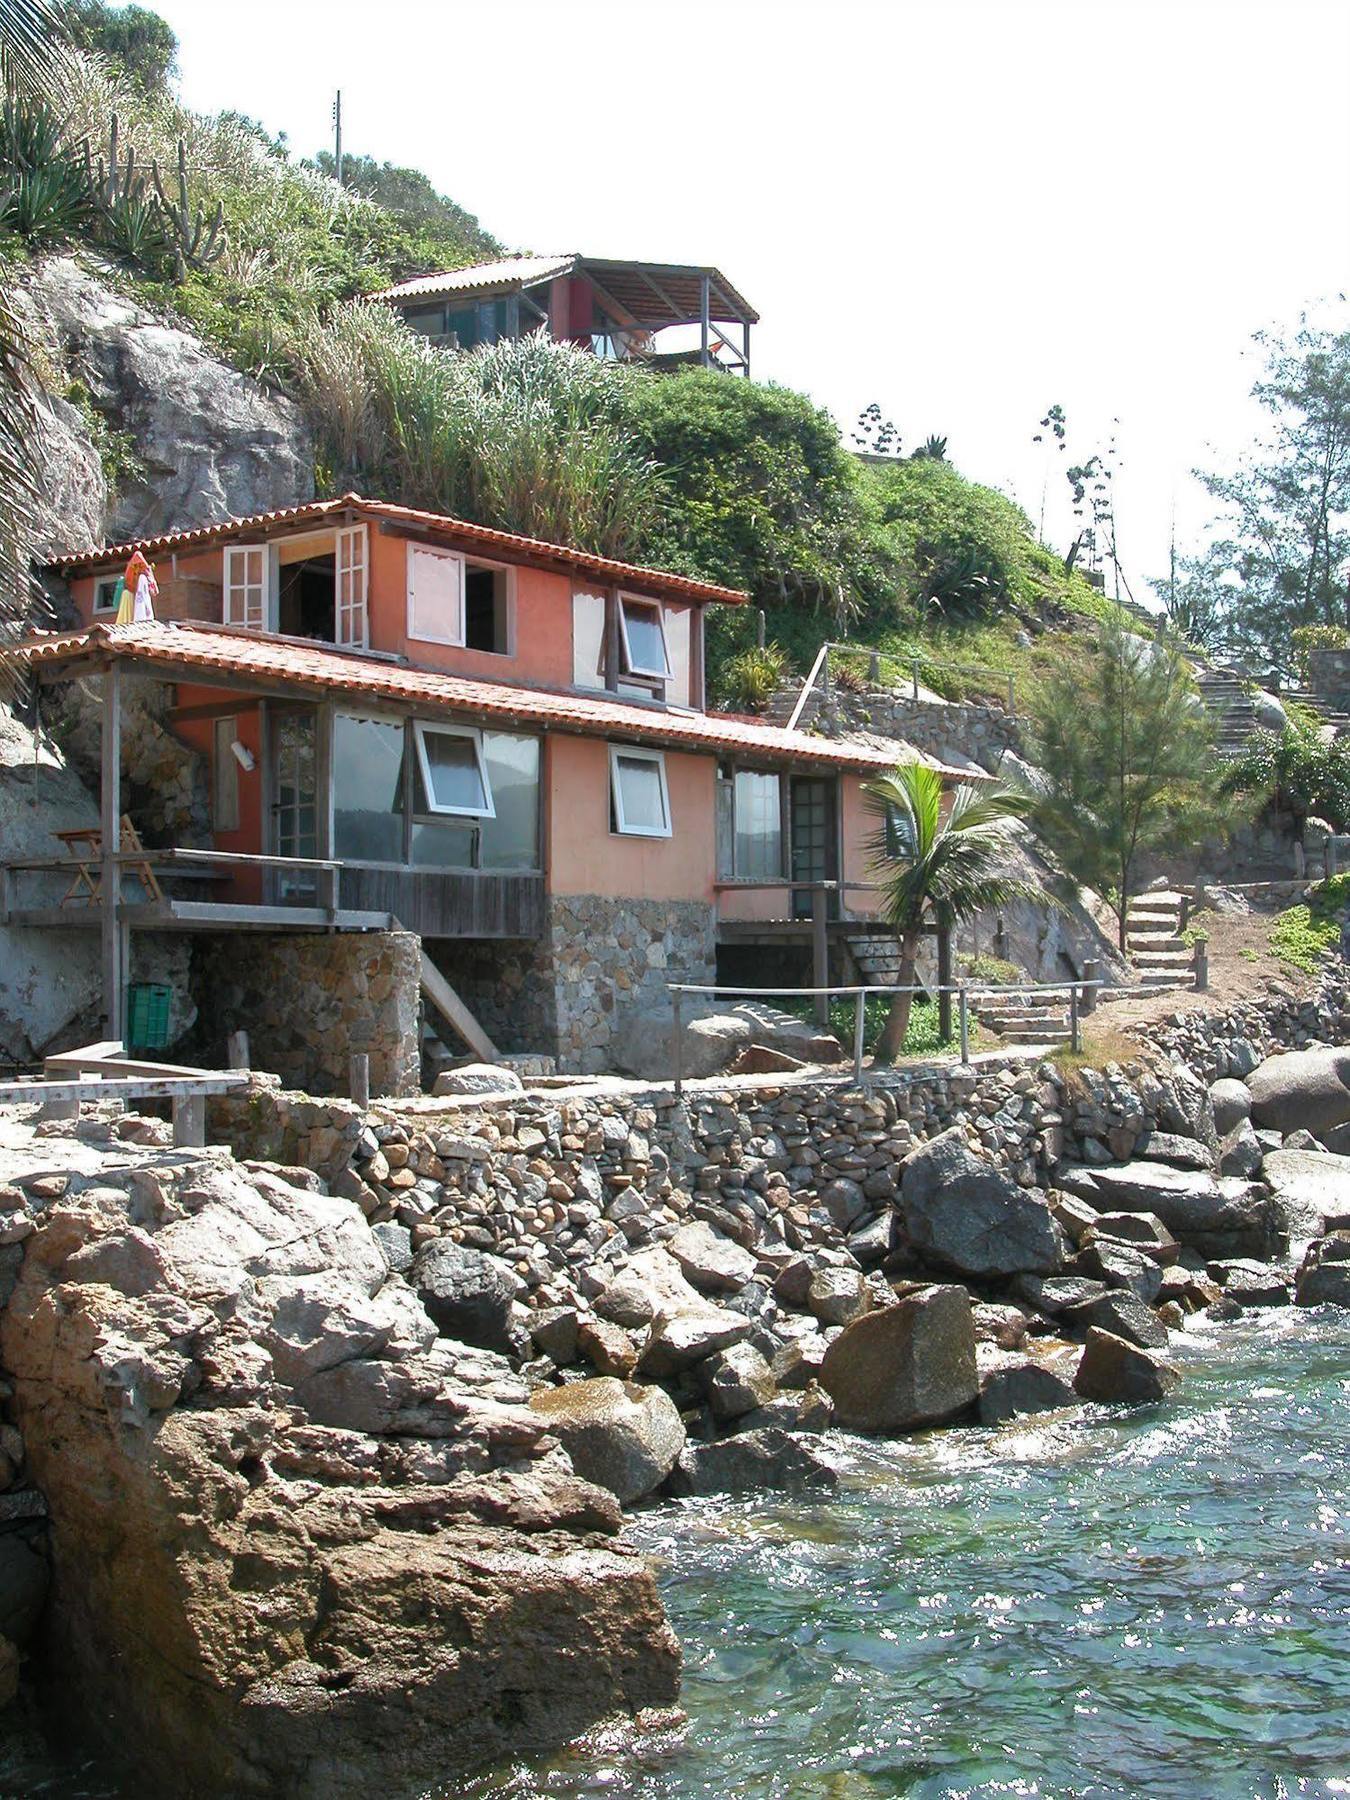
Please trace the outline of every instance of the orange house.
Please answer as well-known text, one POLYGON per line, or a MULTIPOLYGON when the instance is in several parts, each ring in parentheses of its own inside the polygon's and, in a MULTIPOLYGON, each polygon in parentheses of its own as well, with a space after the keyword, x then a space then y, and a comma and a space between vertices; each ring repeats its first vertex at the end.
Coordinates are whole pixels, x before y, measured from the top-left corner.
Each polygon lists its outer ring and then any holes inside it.
MULTIPOLYGON (((341 498, 63 556, 50 569, 68 580, 77 628, 29 638, 13 653, 47 684, 98 674, 103 684, 104 861, 113 902, 104 908, 110 1037, 122 1036, 118 930, 356 932, 400 926, 421 936, 424 952, 501 1051, 548 1051, 569 1071, 599 1070, 624 1011, 668 1004, 667 982, 740 979, 791 966, 804 984, 826 938, 843 939, 873 911, 863 787, 892 754, 707 710, 704 669, 705 609, 745 603, 740 592, 348 493, 341 498), (139 831, 162 852, 160 898, 118 880, 119 829, 127 798, 163 779, 166 742, 183 766, 178 788, 201 796, 195 811, 139 831), (153 561, 160 586, 153 623, 115 624, 116 582, 133 547, 153 561), (154 768, 143 767, 138 721, 149 690, 158 709, 154 768)), ((11 880, 10 919, 39 925, 51 909, 19 903, 11 880)))

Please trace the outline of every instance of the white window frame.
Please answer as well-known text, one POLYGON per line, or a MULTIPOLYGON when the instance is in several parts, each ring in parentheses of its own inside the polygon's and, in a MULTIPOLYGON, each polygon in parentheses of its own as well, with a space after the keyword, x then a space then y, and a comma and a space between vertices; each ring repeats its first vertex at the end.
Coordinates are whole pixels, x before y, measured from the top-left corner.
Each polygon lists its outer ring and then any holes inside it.
POLYGON ((339 529, 335 534, 334 589, 334 641, 337 648, 369 649, 369 556, 367 526, 361 523, 339 529))
POLYGON ((410 641, 464 647, 465 631, 465 557, 462 553, 409 541, 406 564, 406 635, 410 641), (456 590, 450 636, 416 629, 416 618, 414 572, 419 555, 450 564, 456 568, 456 590))
POLYGON ((496 818, 495 805, 485 759, 481 731, 472 728, 447 725, 434 721, 414 720, 413 725, 416 748, 428 815, 482 818, 496 818), (436 802, 430 762, 425 740, 428 732, 467 739, 472 742, 486 804, 481 808, 442 805, 436 802))
POLYGON ((265 632, 270 626, 273 593, 272 556, 267 543, 230 544, 224 548, 222 614, 225 625, 265 632), (260 557, 262 573, 260 581, 250 580, 247 573, 249 556, 260 557), (238 578, 235 573, 236 559, 242 559, 243 576, 238 578), (234 603, 236 595, 242 598, 242 604, 236 609, 234 603))
POLYGON ((616 834, 668 839, 674 835, 664 751, 612 744, 609 748, 610 779, 616 834), (619 769, 620 758, 651 763, 657 767, 665 822, 664 827, 642 826, 628 823, 625 813, 619 769))
POLYGON ((119 575, 96 577, 93 590, 92 611, 94 615, 115 614, 118 609, 118 602, 116 593, 119 575), (105 602, 101 602, 100 595, 106 589, 109 597, 105 602))
POLYGON ((665 683, 672 679, 673 673, 665 627, 664 607, 660 601, 621 593, 618 597, 623 669, 622 673, 665 683), (628 618, 627 609, 631 606, 655 612, 661 639, 664 668, 658 669, 635 664, 628 635, 628 618))

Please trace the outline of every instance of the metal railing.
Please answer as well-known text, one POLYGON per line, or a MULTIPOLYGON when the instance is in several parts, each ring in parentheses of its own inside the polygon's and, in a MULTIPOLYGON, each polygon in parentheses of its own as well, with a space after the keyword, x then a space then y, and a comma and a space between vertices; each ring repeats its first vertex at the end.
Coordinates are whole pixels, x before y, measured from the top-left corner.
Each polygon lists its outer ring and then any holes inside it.
POLYGON ((855 999, 852 1053, 854 1082, 861 1082, 865 1057, 867 1000, 905 994, 935 998, 948 993, 957 996, 960 1063, 970 1064, 970 1001, 984 997, 1018 998, 1030 994, 1068 994, 1070 1047, 1075 1054, 1081 1051, 1081 1019, 1094 1011, 1097 990, 1111 985, 1097 978, 1072 981, 1024 984, 1020 986, 956 984, 943 985, 881 985, 765 988, 683 983, 667 983, 673 1007, 672 1054, 675 1095, 683 1094, 683 1003, 685 995, 762 1000, 825 998, 855 999))
POLYGON ((1012 673, 987 666, 940 661, 914 656, 900 658, 866 646, 826 641, 820 648, 795 703, 787 725, 788 730, 796 729, 818 681, 822 698, 828 706, 832 691, 830 653, 855 658, 866 656, 868 663, 868 679, 876 686, 899 687, 893 682, 883 678, 882 670, 885 663, 908 671, 906 679, 912 702, 919 703, 922 669, 943 673, 994 678, 1000 688, 1006 686, 1007 709, 1010 715, 1015 713, 1015 678, 1012 673))

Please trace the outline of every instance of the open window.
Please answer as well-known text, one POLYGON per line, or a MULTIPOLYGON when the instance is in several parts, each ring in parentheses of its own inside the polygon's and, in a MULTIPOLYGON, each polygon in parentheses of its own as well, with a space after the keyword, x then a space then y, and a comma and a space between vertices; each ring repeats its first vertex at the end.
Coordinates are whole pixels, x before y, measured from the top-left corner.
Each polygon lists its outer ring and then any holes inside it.
POLYGON ((673 836, 665 761, 663 752, 610 745, 611 827, 618 834, 667 838, 673 836))
POLYGON ((268 628, 270 605, 270 557, 267 545, 227 545, 224 552, 224 588, 223 621, 227 625, 262 631, 268 628))
POLYGON ((483 751, 482 734, 474 729, 435 725, 416 720, 414 728, 420 778, 422 785, 418 809, 434 814, 484 818, 495 818, 495 809, 483 751))
POLYGON ((464 567, 464 643, 466 648, 503 656, 512 654, 511 572, 508 568, 466 559, 464 567))
POLYGON ((664 683, 670 678, 672 671, 661 606, 659 602, 620 596, 620 624, 623 673, 664 683))
POLYGON ((117 576, 99 577, 94 584, 92 610, 95 615, 104 615, 116 612, 118 605, 117 590, 121 577, 117 576))

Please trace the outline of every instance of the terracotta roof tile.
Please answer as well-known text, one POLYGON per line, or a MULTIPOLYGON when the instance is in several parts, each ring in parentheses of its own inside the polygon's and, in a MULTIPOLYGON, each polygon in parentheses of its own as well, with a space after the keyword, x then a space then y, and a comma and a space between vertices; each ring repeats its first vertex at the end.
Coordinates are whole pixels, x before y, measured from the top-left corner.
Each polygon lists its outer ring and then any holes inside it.
MULTIPOLYGON (((27 667, 71 665, 107 657, 196 675, 208 686, 212 675, 227 675, 316 697, 345 697, 358 704, 397 703, 486 720, 714 753, 725 752, 871 772, 920 755, 907 745, 882 750, 719 714, 680 713, 602 697, 506 685, 422 669, 354 653, 218 627, 150 622, 122 626, 99 623, 75 632, 35 635, 0 653, 0 658, 27 667)), ((922 758, 955 777, 970 778, 932 758, 922 758)))
POLYGON ((204 548, 232 537, 321 519, 348 511, 364 516, 424 530, 488 549, 564 564, 581 574, 592 575, 613 583, 633 583, 675 596, 731 604, 744 604, 749 598, 745 592, 507 532, 423 510, 348 493, 336 499, 311 502, 113 545, 74 549, 48 559, 45 566, 68 575, 125 562, 136 548, 148 556, 169 552, 204 548))

